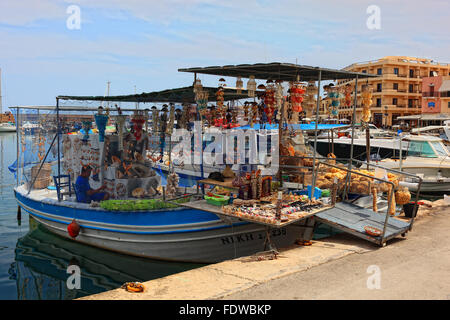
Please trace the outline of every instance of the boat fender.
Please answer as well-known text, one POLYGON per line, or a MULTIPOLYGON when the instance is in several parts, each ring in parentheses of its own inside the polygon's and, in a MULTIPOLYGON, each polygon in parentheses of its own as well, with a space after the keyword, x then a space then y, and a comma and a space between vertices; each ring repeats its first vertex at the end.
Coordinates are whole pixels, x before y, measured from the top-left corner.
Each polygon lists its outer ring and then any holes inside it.
POLYGON ((71 223, 68 225, 67 229, 69 234, 73 239, 77 237, 79 234, 81 228, 79 224, 77 223, 75 219, 73 219, 71 223))

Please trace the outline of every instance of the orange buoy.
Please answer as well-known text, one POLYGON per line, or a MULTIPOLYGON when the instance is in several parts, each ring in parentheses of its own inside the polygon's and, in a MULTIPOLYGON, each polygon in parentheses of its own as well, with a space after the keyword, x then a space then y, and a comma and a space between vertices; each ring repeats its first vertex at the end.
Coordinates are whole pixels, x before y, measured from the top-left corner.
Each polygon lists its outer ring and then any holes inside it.
POLYGON ((79 224, 77 223, 75 219, 73 219, 71 223, 68 225, 67 229, 69 234, 72 238, 76 238, 79 234, 81 228, 79 224))

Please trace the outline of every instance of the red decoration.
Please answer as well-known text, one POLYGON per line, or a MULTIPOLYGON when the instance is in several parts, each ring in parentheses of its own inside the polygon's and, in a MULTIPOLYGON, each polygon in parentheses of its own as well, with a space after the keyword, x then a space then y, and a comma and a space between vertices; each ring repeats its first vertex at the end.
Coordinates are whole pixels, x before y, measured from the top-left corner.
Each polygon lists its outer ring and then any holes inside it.
POLYGON ((265 106, 264 112, 266 113, 268 121, 271 125, 272 121, 272 119, 275 109, 274 107, 275 103, 275 92, 272 86, 268 86, 265 93, 264 98, 264 103, 266 107, 265 106))
POLYGON ((76 238, 79 234, 81 228, 79 224, 77 223, 75 219, 73 219, 71 223, 68 225, 67 229, 69 234, 72 238, 76 238))
POLYGON ((303 94, 305 93, 305 89, 299 84, 294 83, 290 89, 290 95, 292 107, 292 111, 295 112, 301 112, 302 108, 301 104, 303 101, 303 94))
POLYGON ((142 129, 144 122, 145 124, 145 119, 141 117, 135 117, 131 119, 131 121, 134 125, 134 135, 136 139, 136 141, 140 141, 140 140, 142 136, 142 129))

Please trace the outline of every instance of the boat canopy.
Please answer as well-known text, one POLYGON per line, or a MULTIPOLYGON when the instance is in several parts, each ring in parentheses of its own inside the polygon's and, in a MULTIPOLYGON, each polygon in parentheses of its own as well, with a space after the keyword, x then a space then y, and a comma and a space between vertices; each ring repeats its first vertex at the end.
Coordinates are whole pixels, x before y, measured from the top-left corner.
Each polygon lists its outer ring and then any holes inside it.
POLYGON ((248 78, 253 75, 255 79, 267 79, 287 81, 295 81, 299 75, 301 81, 315 81, 319 79, 318 75, 321 70, 321 80, 351 79, 356 77, 361 78, 377 77, 377 75, 365 73, 351 72, 347 71, 301 65, 288 63, 273 62, 271 63, 245 64, 233 65, 185 68, 177 69, 181 72, 185 72, 205 74, 248 78))
MULTIPOLYGON (((164 90, 138 94, 114 96, 58 96, 57 99, 64 100, 91 101, 108 101, 121 102, 154 103, 196 103, 195 98, 194 87, 191 86, 184 87, 164 90)), ((224 100, 227 101, 248 98, 248 94, 247 90, 242 90, 241 94, 236 92, 236 88, 232 88, 224 87, 224 100)), ((209 92, 208 101, 216 101, 216 97, 217 87, 204 87, 201 89, 209 92)))

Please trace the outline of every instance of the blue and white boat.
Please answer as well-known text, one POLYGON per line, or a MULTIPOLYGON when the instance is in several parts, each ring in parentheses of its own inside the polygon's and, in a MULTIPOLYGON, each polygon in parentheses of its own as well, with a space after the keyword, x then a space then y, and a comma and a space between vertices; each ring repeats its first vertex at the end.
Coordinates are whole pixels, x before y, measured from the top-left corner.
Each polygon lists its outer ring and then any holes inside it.
MULTIPOLYGON (((20 209, 27 213, 51 232, 77 242, 129 255, 162 260, 207 263, 211 263, 253 254, 265 250, 266 230, 264 226, 241 221, 237 219, 224 219, 213 213, 183 207, 146 211, 110 211, 84 203, 77 202, 74 193, 58 200, 58 191, 48 186, 28 189, 33 180, 30 174, 29 166, 48 162, 50 157, 53 164, 52 175, 57 175, 55 158, 50 156, 57 151, 57 140, 52 131, 41 130, 38 132, 49 132, 46 141, 53 141, 47 149, 49 158, 33 162, 19 151, 24 150, 26 154, 35 151, 31 144, 37 139, 18 139, 19 143, 17 151, 18 157, 15 168, 18 181, 14 191, 20 209), (82 229, 74 240, 68 233, 68 225, 75 219, 82 229)), ((299 225, 270 231, 272 244, 279 248, 291 245, 300 237, 304 228, 299 225)), ((68 155, 60 158, 59 170, 70 167, 66 162, 70 160, 68 155)), ((61 135, 60 149, 66 148, 66 135, 61 135)), ((90 142, 98 141, 98 135, 90 135, 90 142)), ((84 112, 94 112, 98 110, 85 108, 84 112)), ((44 117, 44 111, 42 107, 40 115, 44 117)), ((48 126, 54 126, 49 119, 48 126)), ((71 157, 80 156, 74 153, 71 157)), ((17 136, 22 133, 18 129, 17 136)), ((20 129, 21 122, 17 121, 20 129)), ((47 108, 54 112, 54 108, 47 108)), ((17 107, 19 115, 21 110, 17 107)))
MULTIPOLYGON (((22 210, 28 213, 36 220, 52 232, 66 238, 71 238, 67 230, 68 225, 75 219, 81 227, 81 231, 74 241, 117 252, 137 256, 155 259, 190 262, 211 263, 253 254, 264 249, 265 228, 258 225, 240 221, 236 219, 225 221, 214 214, 203 211, 185 208, 179 208, 149 211, 139 211, 115 212, 93 207, 89 205, 72 201, 58 201, 56 191, 44 189, 30 192, 23 185, 15 188, 15 195, 18 203, 22 210)), ((273 230, 271 236, 273 243, 278 247, 285 247, 293 244, 300 234, 300 227, 290 226, 279 230, 273 230)))

